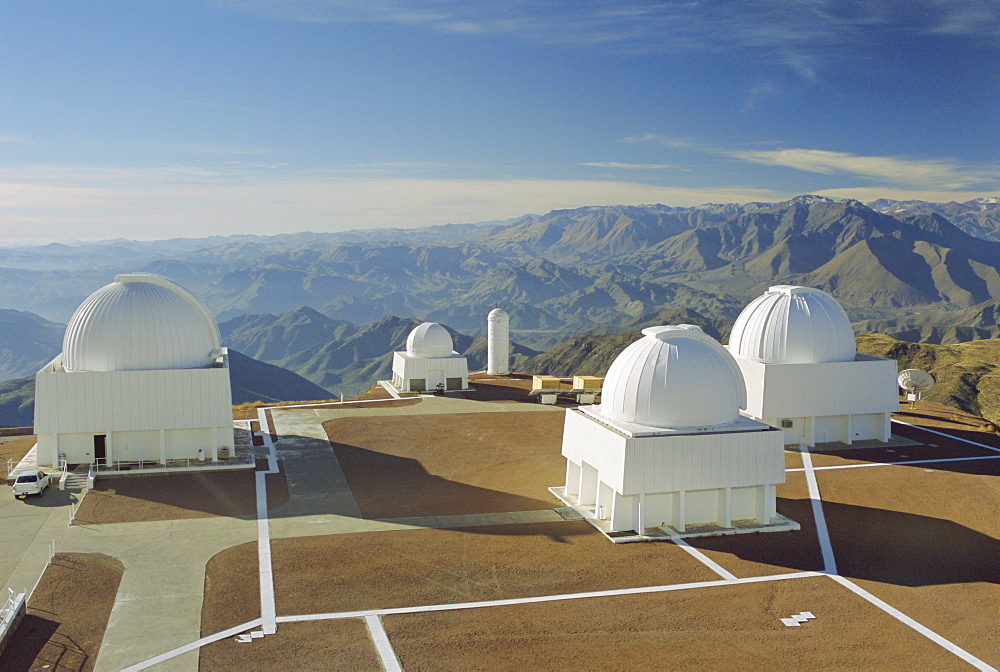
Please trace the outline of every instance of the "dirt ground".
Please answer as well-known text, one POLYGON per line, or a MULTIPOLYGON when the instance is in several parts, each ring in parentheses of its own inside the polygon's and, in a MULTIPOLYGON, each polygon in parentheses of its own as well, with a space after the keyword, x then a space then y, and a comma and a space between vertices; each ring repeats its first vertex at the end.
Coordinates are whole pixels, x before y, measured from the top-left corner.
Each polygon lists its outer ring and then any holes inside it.
POLYGON ((839 573, 859 580, 859 585, 993 665, 1000 664, 1000 619, 995 618, 1000 598, 1000 459, 947 465, 925 465, 822 471, 817 474, 839 573))
POLYGON ((335 419, 323 424, 363 517, 372 519, 550 509, 558 504, 546 488, 565 482, 565 460, 560 454, 564 415, 558 412, 528 412, 520 413, 488 413, 335 419))
MULTIPOLYGON (((945 429, 951 432, 957 431, 962 432, 967 431, 982 434, 991 434, 997 439, 997 429, 995 425, 986 419, 946 405, 925 400, 921 400, 914 403, 912 407, 909 402, 901 401, 899 411, 893 414, 893 418, 904 422, 936 429, 945 429)), ((894 425, 893 429, 894 433, 898 426, 894 425)), ((962 437, 974 440, 967 436, 962 437)))
POLYGON ((29 602, 26 615, 0 658, 0 670, 50 670, 54 672, 78 672, 92 670, 104 635, 124 568, 118 560, 101 554, 59 553, 48 567, 29 602))
MULTIPOLYGON (((562 522, 491 526, 441 530, 417 529, 407 531, 347 534, 271 540, 278 614, 288 615, 459 602, 716 579, 716 575, 671 543, 613 545, 583 520, 562 522)), ((259 616, 259 595, 256 568, 256 544, 247 544, 222 551, 208 564, 203 625, 204 632, 215 632, 259 616)))
POLYGON ((838 670, 968 670, 963 662, 824 576, 767 583, 458 611, 386 616, 382 621, 405 670, 597 670, 715 670, 719 671, 838 670), (786 627, 779 619, 808 610, 817 617, 798 627, 786 627))
POLYGON ((4 478, 7 475, 6 470, 8 460, 12 459, 15 466, 36 443, 36 437, 32 436, 22 437, 0 442, 0 473, 4 478))
MULTIPOLYGON (((235 471, 224 471, 97 479, 94 489, 87 492, 76 513, 73 524, 80 525, 175 520, 216 516, 239 517, 256 517, 255 472, 251 469, 235 471)), ((268 507, 274 508, 288 501, 289 495, 284 473, 267 475, 268 507)))
POLYGON ((282 624, 276 634, 244 644, 238 643, 232 638, 214 643, 201 649, 199 670, 213 672, 220 670, 239 670, 243 672, 272 672, 276 670, 311 672, 325 672, 339 670, 381 672, 382 668, 364 622, 361 618, 282 624))

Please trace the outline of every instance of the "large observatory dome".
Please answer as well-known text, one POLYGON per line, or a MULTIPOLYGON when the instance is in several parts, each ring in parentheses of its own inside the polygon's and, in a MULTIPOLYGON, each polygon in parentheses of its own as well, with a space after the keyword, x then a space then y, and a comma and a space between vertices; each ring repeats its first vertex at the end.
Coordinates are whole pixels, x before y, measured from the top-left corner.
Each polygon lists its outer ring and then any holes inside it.
POLYGON ((739 409, 746 407, 746 389, 741 371, 732 356, 717 342, 694 325, 652 327, 643 330, 644 337, 627 347, 613 362, 604 381, 600 413, 609 419, 660 428, 706 427, 729 424, 739 419, 739 409))
POLYGON ((63 366, 68 371, 118 371, 202 368, 212 365, 220 350, 220 338, 216 323, 204 305, 190 293, 161 276, 137 273, 116 276, 113 282, 97 290, 78 307, 68 323, 63 342, 63 366))
POLYGON ((812 363, 854 361, 856 354, 856 342, 849 318, 836 299, 821 290, 805 287, 781 285, 770 287, 767 292, 750 303, 737 318, 730 337, 730 351, 735 355, 766 363, 812 363))
POLYGON ((407 354, 414 357, 433 358, 450 357, 453 353, 453 341, 447 330, 439 324, 432 322, 424 322, 412 330, 407 339, 406 346, 407 354))

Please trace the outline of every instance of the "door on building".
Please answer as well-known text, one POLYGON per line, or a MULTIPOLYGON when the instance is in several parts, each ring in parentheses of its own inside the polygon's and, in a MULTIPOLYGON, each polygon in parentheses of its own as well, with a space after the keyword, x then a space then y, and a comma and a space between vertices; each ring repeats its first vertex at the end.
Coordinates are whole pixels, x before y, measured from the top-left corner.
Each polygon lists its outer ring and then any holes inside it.
POLYGON ((106 435, 94 435, 94 458, 96 462, 101 463, 106 460, 106 435))

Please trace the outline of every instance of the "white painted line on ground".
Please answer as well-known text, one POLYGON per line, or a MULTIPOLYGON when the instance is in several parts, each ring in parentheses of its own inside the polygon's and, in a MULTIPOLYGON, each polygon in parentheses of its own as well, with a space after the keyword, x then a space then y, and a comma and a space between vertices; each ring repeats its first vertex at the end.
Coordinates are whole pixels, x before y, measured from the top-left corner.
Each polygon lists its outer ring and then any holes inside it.
POLYGON ((991 451, 1000 453, 1000 448, 989 446, 981 443, 975 442, 946 433, 905 422, 894 419, 891 422, 901 425, 927 432, 971 445, 987 449, 991 451))
POLYGON ((817 531, 817 535, 821 548, 824 564, 824 572, 830 574, 837 574, 836 563, 822 506, 821 498, 813 467, 810 453, 806 445, 802 443, 801 448, 802 461, 804 465, 810 499, 812 506, 812 510, 817 531))
POLYGON ((276 456, 276 449, 273 443, 265 409, 259 409, 258 414, 264 442, 268 450, 268 471, 256 471, 256 494, 258 533, 259 580, 261 601, 262 629, 265 634, 273 634, 277 631, 276 620, 276 611, 270 541, 268 506, 267 501, 266 474, 279 472, 276 456))
POLYGON ((137 672, 151 667, 188 652, 193 651, 211 643, 234 636, 261 625, 261 619, 257 619, 200 639, 126 668, 121 672, 137 672))
POLYGON ((433 612, 504 606, 511 606, 558 601, 677 591, 681 590, 729 586, 742 584, 795 579, 822 576, 820 572, 810 571, 755 577, 644 587, 617 589, 598 591, 473 602, 378 609, 348 612, 339 612, 286 616, 280 616, 276 619, 279 623, 366 617, 374 615, 382 616, 433 612))
MULTIPOLYGON (((971 461, 1000 459, 1000 455, 984 456, 915 460, 877 463, 866 463, 817 467, 813 467, 813 471, 856 468, 875 467, 905 465, 937 463, 971 461)), ((795 468, 791 469, 786 469, 786 473, 797 472, 804 472, 805 468, 795 468)))
POLYGON ((998 671, 938 634, 914 620, 837 573, 832 547, 822 508, 822 502, 809 451, 807 446, 801 445, 802 457, 819 538, 824 560, 825 573, 837 582, 944 648, 979 669, 994 672, 998 671))
POLYGON ((379 616, 375 615, 365 616, 365 621, 374 644, 377 650, 383 667, 386 672, 403 672, 403 669, 397 656, 392 646, 379 616))
POLYGON ((693 547, 684 540, 678 536, 671 535, 672 541, 717 574, 727 580, 732 581, 737 579, 737 577, 707 556, 700 550, 693 547))
POLYGON ((991 666, 935 632, 931 630, 844 577, 837 575, 829 575, 833 580, 842 585, 885 612, 980 670, 992 672, 997 672, 996 668, 991 666))
POLYGON ((378 384, 385 390, 395 399, 400 399, 402 398, 398 393, 394 386, 388 381, 378 381, 378 384))

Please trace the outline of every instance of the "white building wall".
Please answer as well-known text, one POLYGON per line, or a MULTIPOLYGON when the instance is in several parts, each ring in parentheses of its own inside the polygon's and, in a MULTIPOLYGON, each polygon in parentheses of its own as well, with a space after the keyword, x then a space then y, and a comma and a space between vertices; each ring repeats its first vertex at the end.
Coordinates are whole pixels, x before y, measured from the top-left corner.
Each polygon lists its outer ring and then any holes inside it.
POLYGON ((595 506, 595 515, 609 520, 613 531, 669 524, 683 530, 686 525, 712 522, 729 527, 733 520, 751 518, 766 521, 775 515, 774 486, 785 481, 783 433, 775 428, 750 429, 746 431, 684 434, 679 433, 637 438, 632 438, 574 409, 566 412, 562 453, 568 460, 566 494, 577 496, 580 506, 595 506))
POLYGON ((212 452, 212 427, 217 445, 232 448, 234 441, 232 429, 232 406, 228 367, 196 369, 107 372, 64 372, 50 365, 36 376, 35 430, 39 437, 39 463, 51 467, 62 453, 70 463, 91 463, 94 449, 94 435, 107 434, 108 457, 114 460, 160 460, 159 430, 197 430, 197 447, 187 440, 175 443, 176 450, 168 451, 167 458, 196 457, 200 448, 206 456, 212 452))
POLYGON ((736 357, 747 385, 748 395, 747 413, 755 418, 783 418, 890 413, 898 410, 897 365, 895 360, 858 355, 858 360, 851 362, 792 364, 767 364, 736 357))
POLYGON ((449 357, 431 358, 410 356, 407 352, 398 351, 393 353, 393 377, 401 391, 420 391, 411 388, 410 382, 416 379, 425 380, 425 391, 435 391, 439 382, 447 387, 447 378, 461 378, 461 389, 468 389, 468 366, 466 358, 456 355, 449 357))

